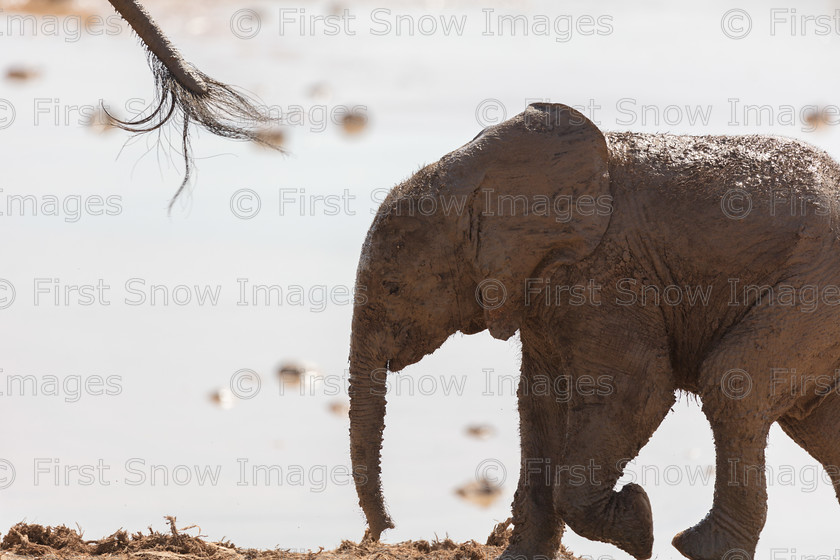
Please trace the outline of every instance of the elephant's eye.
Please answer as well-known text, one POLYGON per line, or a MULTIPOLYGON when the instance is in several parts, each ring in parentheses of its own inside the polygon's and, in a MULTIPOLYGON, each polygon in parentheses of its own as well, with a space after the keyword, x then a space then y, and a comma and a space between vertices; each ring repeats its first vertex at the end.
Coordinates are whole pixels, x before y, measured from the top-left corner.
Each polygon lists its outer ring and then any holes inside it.
POLYGON ((383 281, 383 287, 388 291, 389 295, 396 295, 399 293, 400 287, 397 282, 387 281, 383 281))

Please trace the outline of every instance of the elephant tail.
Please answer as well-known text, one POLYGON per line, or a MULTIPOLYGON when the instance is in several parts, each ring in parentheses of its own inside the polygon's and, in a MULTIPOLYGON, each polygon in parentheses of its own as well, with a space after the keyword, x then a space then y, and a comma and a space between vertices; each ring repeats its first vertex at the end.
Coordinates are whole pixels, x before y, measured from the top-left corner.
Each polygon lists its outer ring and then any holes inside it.
POLYGON ((191 124, 196 124, 214 134, 228 138, 253 141, 274 149, 281 149, 262 138, 259 130, 271 122, 270 114, 246 94, 213 79, 186 62, 140 3, 135 0, 109 0, 121 17, 126 20, 141 40, 148 52, 149 63, 154 76, 156 88, 156 99, 150 113, 135 120, 121 120, 109 115, 121 129, 136 133, 144 133, 157 130, 174 119, 182 125, 181 140, 185 166, 184 179, 170 202, 170 209, 190 180, 192 168, 189 134, 191 124))

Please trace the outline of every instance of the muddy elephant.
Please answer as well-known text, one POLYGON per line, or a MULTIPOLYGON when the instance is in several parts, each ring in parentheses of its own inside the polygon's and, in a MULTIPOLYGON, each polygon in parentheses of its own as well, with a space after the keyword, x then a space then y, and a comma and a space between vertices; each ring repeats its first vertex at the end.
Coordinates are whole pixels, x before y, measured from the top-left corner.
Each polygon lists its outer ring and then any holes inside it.
POLYGON ((485 331, 502 340, 520 332, 522 357, 519 397, 522 466, 513 504, 514 531, 503 558, 553 558, 565 524, 588 539, 612 543, 640 560, 652 556, 652 510, 646 492, 634 483, 614 491, 626 463, 638 454, 671 408, 679 391, 698 394, 714 435, 717 459, 714 502, 706 518, 674 537, 673 546, 690 559, 752 558, 766 515, 765 446, 774 421, 827 469, 836 486, 840 480, 840 401, 833 372, 840 362, 840 290, 831 284, 840 278, 838 231, 840 166, 822 152, 796 140, 761 136, 685 136, 602 132, 581 114, 564 105, 535 104, 519 115, 492 128, 394 188, 377 213, 364 243, 356 280, 360 303, 354 308, 350 351, 351 453, 358 496, 369 526, 366 538, 375 540, 393 525, 382 498, 380 457, 386 404, 386 373, 399 371, 437 349, 451 334, 485 331), (561 381, 574 389, 582 378, 608 380, 609 391, 570 391, 569 399, 529 390, 537 377, 561 381), (814 287, 834 295, 815 307, 796 295, 814 287), (691 287, 696 297, 675 297, 674 293, 691 287))
POLYGON ((149 114, 132 121, 124 121, 111 117, 117 126, 136 133, 150 132, 158 129, 176 117, 181 127, 181 145, 185 166, 185 176, 171 203, 175 201, 189 182, 192 162, 189 147, 189 130, 192 123, 214 134, 229 138, 253 141, 272 148, 276 147, 260 138, 259 128, 270 121, 268 113, 260 107, 247 95, 203 73, 184 60, 178 51, 140 3, 135 0, 108 0, 112 6, 136 33, 147 50, 156 86, 156 102, 149 114))

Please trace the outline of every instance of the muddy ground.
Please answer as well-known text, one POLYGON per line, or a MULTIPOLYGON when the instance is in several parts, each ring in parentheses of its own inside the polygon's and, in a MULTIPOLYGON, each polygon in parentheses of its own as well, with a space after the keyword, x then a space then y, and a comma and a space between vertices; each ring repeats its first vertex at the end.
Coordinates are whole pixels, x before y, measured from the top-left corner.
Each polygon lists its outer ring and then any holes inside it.
MULTIPOLYGON (((417 560, 424 559, 447 560, 490 560, 502 552, 510 533, 509 522, 498 524, 483 545, 475 541, 456 543, 449 539, 432 541, 412 541, 396 544, 361 544, 345 541, 335 550, 321 550, 305 552, 292 552, 284 549, 264 550, 241 548, 230 542, 209 542, 203 539, 197 526, 177 528, 175 517, 167 516, 170 532, 163 533, 152 530, 130 534, 122 529, 102 539, 87 540, 81 531, 64 526, 46 527, 35 524, 20 523, 9 529, 0 543, 0 556, 5 560, 20 558, 115 560, 311 560, 417 560)), ((558 560, 578 560, 563 549, 558 555, 558 560)))

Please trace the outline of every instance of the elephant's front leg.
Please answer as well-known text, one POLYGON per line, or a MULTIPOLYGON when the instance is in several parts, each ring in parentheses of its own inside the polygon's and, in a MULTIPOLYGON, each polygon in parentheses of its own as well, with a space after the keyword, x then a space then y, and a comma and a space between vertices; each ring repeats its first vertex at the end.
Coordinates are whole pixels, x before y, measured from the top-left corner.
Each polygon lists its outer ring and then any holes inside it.
POLYGON ((556 473, 555 501, 558 512, 571 529, 587 538, 613 544, 639 559, 651 558, 653 542, 652 513, 646 492, 637 484, 628 484, 617 493, 614 489, 627 463, 635 458, 668 413, 675 400, 673 381, 666 351, 656 341, 661 339, 646 334, 643 325, 632 328, 623 325, 606 331, 622 336, 576 338, 573 363, 575 383, 570 404, 562 470, 556 473))
POLYGON ((501 558, 544 560, 554 558, 559 548, 563 530, 563 523, 554 506, 552 494, 552 474, 561 463, 562 437, 565 432, 565 408, 562 404, 563 398, 557 391, 562 382, 555 366, 550 365, 550 360, 541 357, 535 349, 531 348, 523 335, 523 356, 518 398, 520 418, 521 448, 520 478, 513 502, 513 533, 508 547, 501 558))

